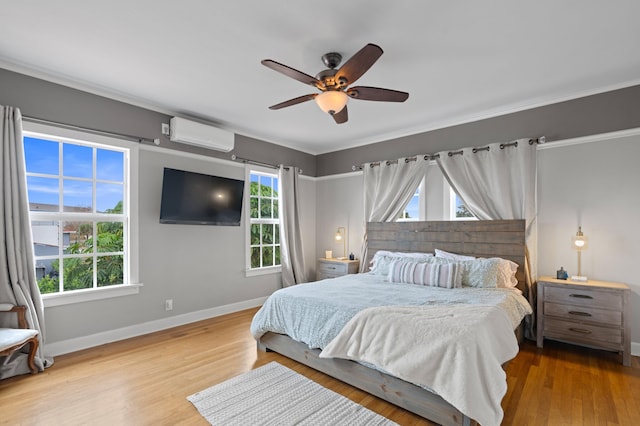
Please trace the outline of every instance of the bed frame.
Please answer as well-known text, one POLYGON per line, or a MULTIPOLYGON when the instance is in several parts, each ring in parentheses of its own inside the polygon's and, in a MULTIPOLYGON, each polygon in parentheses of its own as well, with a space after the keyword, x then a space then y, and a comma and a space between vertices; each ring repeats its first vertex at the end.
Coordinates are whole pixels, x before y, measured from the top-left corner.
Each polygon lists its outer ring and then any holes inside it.
MULTIPOLYGON (((409 252, 433 252, 436 248, 456 253, 481 257, 500 257, 511 260, 519 265, 516 277, 519 282, 518 286, 524 293, 525 231, 525 220, 501 220, 497 221, 456 221, 367 223, 368 249, 367 264, 378 250, 409 252)), ((258 340, 258 349, 265 351, 274 351, 340 380, 427 419, 443 425, 477 425, 475 421, 469 418, 439 396, 420 387, 349 360, 319 358, 320 349, 309 349, 307 345, 292 340, 289 336, 268 332, 258 340)))

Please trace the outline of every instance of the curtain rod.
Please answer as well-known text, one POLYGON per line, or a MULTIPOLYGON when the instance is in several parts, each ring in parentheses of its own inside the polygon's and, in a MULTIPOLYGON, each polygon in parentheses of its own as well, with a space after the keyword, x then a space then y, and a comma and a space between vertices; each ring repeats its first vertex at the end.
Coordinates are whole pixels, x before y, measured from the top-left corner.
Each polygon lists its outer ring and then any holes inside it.
MULTIPOLYGON (((279 169, 280 166, 262 162, 245 158, 232 154, 231 159, 235 161, 239 161, 243 163, 257 165, 275 169, 279 169)), ((289 170, 290 168, 291 167, 285 166, 282 167, 286 170, 289 170)), ((302 169, 299 169, 297 173, 302 174, 302 169)))
POLYGON ((115 137, 140 143, 145 142, 152 143, 159 146, 160 141, 158 137, 154 139, 107 131, 73 125, 29 116, 22 116, 23 120, 34 123, 50 125, 66 129, 83 131, 98 135, 113 137, 115 137))
MULTIPOLYGON (((388 165, 399 162, 396 158, 395 160, 390 160, 374 162, 370 162, 370 167, 378 166, 382 163, 386 163, 388 165)), ((545 136, 541 136, 534 139, 529 139, 528 143, 531 145, 535 143, 540 144, 544 144, 546 140, 545 136)), ((433 160, 440 158, 440 154, 424 154, 424 160, 433 160)), ((517 147, 517 141, 500 144, 500 148, 503 149, 507 147, 517 147)), ((477 147, 472 149, 473 154, 481 151, 489 151, 489 145, 484 147, 477 147)), ((449 157, 462 154, 464 150, 460 150, 447 152, 449 157)), ((419 156, 405 157, 405 163, 416 161, 419 156)), ((352 171, 363 170, 364 165, 352 165, 352 171)))

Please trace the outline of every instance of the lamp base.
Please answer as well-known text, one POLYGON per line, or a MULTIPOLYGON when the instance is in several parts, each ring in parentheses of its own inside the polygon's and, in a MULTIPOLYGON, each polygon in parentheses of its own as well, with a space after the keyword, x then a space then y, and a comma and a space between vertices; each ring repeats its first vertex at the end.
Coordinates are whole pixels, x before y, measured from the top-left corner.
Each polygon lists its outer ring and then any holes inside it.
POLYGON ((588 280, 586 276, 571 276, 570 280, 575 281, 587 282, 588 280))

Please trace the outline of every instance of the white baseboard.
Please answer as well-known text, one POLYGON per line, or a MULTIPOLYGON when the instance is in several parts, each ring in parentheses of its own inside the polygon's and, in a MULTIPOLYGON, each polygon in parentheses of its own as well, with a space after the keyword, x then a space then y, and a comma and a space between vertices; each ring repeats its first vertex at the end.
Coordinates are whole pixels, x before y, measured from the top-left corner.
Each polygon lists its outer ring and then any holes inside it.
POLYGON ((631 342, 631 354, 634 356, 640 356, 640 342, 631 342))
POLYGON ((174 316, 98 333, 66 340, 55 342, 45 344, 44 353, 48 356, 55 356, 69 353, 117 341, 183 325, 255 307, 261 306, 267 298, 267 296, 245 301, 189 313, 174 316))

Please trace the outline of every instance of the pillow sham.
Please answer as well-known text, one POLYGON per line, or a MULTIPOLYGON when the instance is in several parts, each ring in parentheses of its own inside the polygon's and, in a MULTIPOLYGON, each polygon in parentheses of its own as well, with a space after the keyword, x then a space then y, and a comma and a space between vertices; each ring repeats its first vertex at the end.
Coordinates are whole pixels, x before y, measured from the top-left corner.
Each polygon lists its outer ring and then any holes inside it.
POLYGON ((430 263, 408 261, 405 259, 398 259, 393 261, 390 265, 388 279, 392 282, 416 284, 420 285, 452 289, 453 288, 462 288, 462 269, 455 263, 438 264, 430 263))
POLYGON ((498 258, 499 259, 501 274, 504 281, 504 285, 499 285, 499 287, 514 288, 517 286, 518 282, 516 274, 518 267, 516 263, 506 259, 498 258))
POLYGON ((459 260, 461 261, 472 260, 476 259, 476 257, 464 255, 453 253, 438 249, 435 249, 435 257, 451 260, 459 260))
POLYGON ((370 263, 370 273, 376 275, 381 275, 386 276, 389 272, 389 267, 392 261, 400 259, 409 261, 424 262, 426 259, 434 257, 432 253, 425 253, 417 252, 411 253, 395 252, 380 250, 375 253, 375 254, 370 263))
POLYGON ((508 260, 500 258, 480 258, 473 260, 460 262, 463 270, 462 275, 462 284, 467 286, 483 288, 513 288, 518 284, 515 275, 517 268, 517 264, 508 260))

